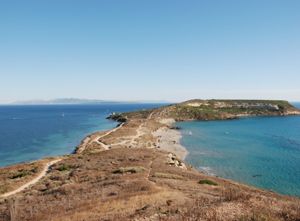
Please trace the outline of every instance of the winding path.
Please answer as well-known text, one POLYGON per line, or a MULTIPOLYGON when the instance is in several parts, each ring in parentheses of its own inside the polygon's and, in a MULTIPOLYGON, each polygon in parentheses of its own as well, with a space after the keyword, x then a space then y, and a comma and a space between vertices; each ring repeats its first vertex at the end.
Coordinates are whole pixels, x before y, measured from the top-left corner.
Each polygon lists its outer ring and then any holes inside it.
MULTIPOLYGON (((13 195, 18 193, 35 184, 45 176, 50 169, 52 165, 62 160, 61 157, 60 159, 56 159, 47 163, 39 175, 33 179, 14 190, 0 195, 0 198, 5 198, 13 195)), ((117 127, 109 131, 104 134, 93 139, 93 141, 95 141, 101 145, 105 150, 109 150, 109 146, 99 140, 104 137, 105 137, 114 132, 120 129, 125 124, 123 123, 117 127)), ((143 135, 142 129, 144 126, 146 122, 142 122, 137 129, 137 133, 135 136, 129 137, 131 138, 129 141, 131 145, 134 144, 135 140, 139 137, 143 135)), ((149 167, 150 165, 149 171, 147 175, 147 179, 149 180, 149 178, 153 161, 151 161, 149 167)), ((151 119, 153 112, 151 112, 149 116, 148 115, 147 120, 151 119)), ((123 140, 120 144, 124 142, 123 140)))
POLYGON ((130 145, 133 146, 134 144, 135 142, 136 144, 136 139, 140 137, 146 133, 142 131, 143 126, 144 127, 148 120, 150 120, 154 112, 151 112, 147 118, 144 122, 140 124, 136 131, 137 133, 136 135, 131 138, 130 145))
POLYGON ((130 136, 128 136, 129 140, 124 140, 120 142, 116 143, 113 143, 109 145, 107 145, 104 143, 100 141, 100 139, 112 133, 121 128, 124 124, 123 122, 119 127, 118 127, 112 130, 111 130, 104 134, 95 138, 93 141, 97 142, 99 144, 106 150, 110 149, 110 147, 119 145, 123 145, 127 144, 129 146, 134 146, 136 139, 145 134, 146 133, 142 132, 142 129, 145 125, 148 119, 149 120, 150 120, 154 112, 151 112, 147 118, 145 122, 141 123, 137 129, 136 130, 136 135, 130 136))
POLYGON ((0 198, 5 198, 20 192, 27 188, 36 183, 46 175, 52 165, 62 160, 63 159, 58 159, 51 161, 47 163, 40 174, 36 177, 30 181, 21 186, 15 190, 8 192, 4 194, 0 195, 0 198))
POLYGON ((100 139, 106 136, 107 136, 112 133, 120 129, 124 124, 123 122, 122 124, 115 128, 102 135, 95 138, 94 140, 99 144, 106 150, 110 149, 109 148, 109 146, 100 141, 100 139))

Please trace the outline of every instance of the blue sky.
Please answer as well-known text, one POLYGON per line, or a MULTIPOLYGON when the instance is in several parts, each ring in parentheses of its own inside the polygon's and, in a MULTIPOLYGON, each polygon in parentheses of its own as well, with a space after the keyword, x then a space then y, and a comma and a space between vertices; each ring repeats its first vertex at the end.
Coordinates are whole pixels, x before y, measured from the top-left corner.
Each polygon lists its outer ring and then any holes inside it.
POLYGON ((0 5, 0 103, 18 100, 45 99, 68 97, 119 100, 158 100, 179 101, 194 98, 247 98, 300 100, 300 1, 255 0, 200 1, 184 0, 97 0, 47 0, 28 1, 1 0, 0 5))

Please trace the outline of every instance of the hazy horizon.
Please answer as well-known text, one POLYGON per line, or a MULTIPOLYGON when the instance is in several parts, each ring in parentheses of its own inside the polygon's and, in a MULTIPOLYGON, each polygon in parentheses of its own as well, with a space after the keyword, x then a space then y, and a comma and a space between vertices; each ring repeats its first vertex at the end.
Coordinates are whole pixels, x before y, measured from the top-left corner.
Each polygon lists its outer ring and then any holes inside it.
POLYGON ((0 103, 8 103, 25 100, 45 100, 68 97, 123 101, 158 101, 177 102, 196 98, 209 99, 277 99, 293 101, 300 101, 300 30, 299 26, 300 16, 300 1, 293 0, 239 1, 235 0, 223 1, 183 1, 175 0, 157 1, 140 1, 136 0, 124 1, 60 1, 56 0, 48 1, 12 1, 0 2, 0 80, 0 103))
MULTIPOLYGON (((164 104, 182 102, 189 100, 196 99, 204 100, 209 99, 219 100, 223 100, 223 98, 204 98, 194 97, 196 98, 192 98, 183 100, 174 101, 170 100, 113 100, 109 99, 105 100, 101 99, 78 98, 56 98, 52 99, 22 100, 18 100, 10 102, 2 103, 0 103, 0 105, 28 105, 43 104, 48 105, 48 104, 52 105, 59 104, 64 104, 63 100, 73 99, 77 100, 82 100, 81 103, 73 103, 76 104, 85 104, 85 101, 91 103, 91 104, 99 102, 103 102, 103 103, 107 102, 126 103, 160 103, 164 104), (63 102, 59 103, 53 103, 51 102, 56 102, 60 100, 63 102)), ((294 103, 300 103, 300 100, 285 100, 294 103)), ((245 98, 241 100, 256 100, 254 99, 250 99, 245 98)), ((65 104, 73 104, 70 102, 66 102, 65 104)), ((267 99, 258 99, 261 100, 269 100, 267 99)), ((232 99, 235 100, 240 100, 238 99, 232 99)), ((276 100, 281 100, 279 99, 273 99, 276 100)))

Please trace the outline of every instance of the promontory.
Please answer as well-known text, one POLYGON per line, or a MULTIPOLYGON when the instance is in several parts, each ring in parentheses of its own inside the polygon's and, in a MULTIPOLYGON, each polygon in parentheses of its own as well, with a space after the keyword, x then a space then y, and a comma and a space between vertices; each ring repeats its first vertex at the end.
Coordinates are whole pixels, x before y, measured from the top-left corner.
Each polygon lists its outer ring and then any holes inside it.
POLYGON ((241 184, 233 181, 207 175, 198 171, 183 161, 188 152, 180 144, 180 133, 172 124, 177 121, 204 120, 228 120, 242 117, 299 115, 300 111, 286 101, 260 100, 191 100, 182 103, 170 105, 154 109, 125 113, 114 113, 108 117, 119 122, 119 126, 109 131, 95 132, 84 139, 73 154, 45 159, 6 167, 0 169, 0 221, 66 221, 133 220, 140 221, 161 220, 254 221, 273 220, 300 221, 300 198, 287 196, 241 184))

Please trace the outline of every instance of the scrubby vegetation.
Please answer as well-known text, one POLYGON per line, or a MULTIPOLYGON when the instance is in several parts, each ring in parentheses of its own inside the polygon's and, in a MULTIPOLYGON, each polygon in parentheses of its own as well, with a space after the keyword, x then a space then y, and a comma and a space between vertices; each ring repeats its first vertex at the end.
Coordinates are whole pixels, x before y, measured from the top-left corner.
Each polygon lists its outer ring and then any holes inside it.
POLYGON ((123 113, 113 113, 106 118, 114 120, 121 123, 125 122, 129 119, 135 118, 138 119, 147 119, 147 118, 153 110, 142 110, 138 111, 123 113))
POLYGON ((69 165, 63 164, 61 165, 57 168, 59 171, 67 171, 71 169, 69 165))
POLYGON ((113 173, 118 174, 118 173, 122 174, 127 173, 137 173, 145 171, 145 168, 140 166, 137 166, 133 167, 121 167, 113 171, 113 173))
POLYGON ((37 172, 37 167, 33 167, 35 168, 29 169, 31 170, 21 169, 14 173, 10 176, 11 179, 15 179, 24 177, 28 175, 31 175, 37 172))
POLYGON ((211 180, 205 179, 201 180, 197 183, 202 184, 204 184, 216 186, 219 185, 217 183, 211 180))
POLYGON ((31 172, 27 170, 21 170, 11 176, 10 178, 13 179, 21 178, 31 174, 31 172))
MULTIPOLYGON (((159 146, 158 139, 153 132, 163 127, 169 130, 169 126, 164 124, 160 119, 173 118, 177 120, 199 120, 230 119, 245 115, 272 115, 293 114, 296 109, 282 101, 250 101, 194 100, 161 108, 113 115, 112 119, 122 122, 127 121, 122 127, 103 137, 106 132, 97 132, 89 136, 80 146, 80 151, 73 155, 66 156, 59 162, 52 166, 46 175, 37 183, 14 196, 0 201, 0 220, 7 221, 21 220, 26 221, 78 221, 87 220, 91 221, 110 220, 161 220, 172 221, 176 220, 231 221, 300 221, 300 199, 291 197, 283 196, 270 192, 253 188, 203 174, 190 167, 186 167, 171 151, 165 152, 159 146), (108 148, 103 148, 104 143, 108 148)), ((31 180, 44 167, 45 162, 41 161, 31 164, 26 164, 0 169, 0 193, 10 191, 31 180)))
POLYGON ((286 101, 264 100, 192 100, 177 104, 166 107, 160 109, 160 115, 173 118, 178 121, 187 120, 213 120, 232 119, 237 118, 243 116, 266 116, 271 115, 271 116, 291 114, 298 112, 300 114, 299 110, 298 110, 286 101))
POLYGON ((300 219, 299 209, 300 201, 295 198, 280 196, 273 193, 258 190, 219 179, 218 185, 211 188, 211 181, 218 183, 210 177, 193 170, 187 170, 165 164, 170 154, 152 149, 131 149, 119 148, 92 154, 84 154, 71 156, 54 165, 48 175, 37 184, 19 194, 14 198, 0 201, 0 220, 6 221, 15 220, 30 221, 41 220, 45 221, 86 220, 92 221, 111 220, 176 220, 183 221, 187 220, 222 221, 260 221, 264 220, 289 221, 295 221, 300 219), (61 172, 58 168, 68 168, 67 172, 61 172), (210 185, 198 185, 200 181, 210 185))
POLYGON ((300 111, 290 104, 289 102, 281 100, 192 100, 181 103, 158 108, 153 110, 145 110, 126 113, 113 114, 108 117, 119 122, 125 122, 126 120, 134 118, 146 119, 152 111, 155 115, 161 117, 169 118, 173 118, 178 121, 191 120, 216 120, 233 119, 244 116, 273 116, 293 114, 300 113, 300 111))
POLYGON ((12 190, 26 182, 31 179, 38 174, 44 164, 44 161, 39 161, 41 162, 28 163, 20 165, 15 165, 2 168, 0 168, 0 194, 5 193, 12 190))

